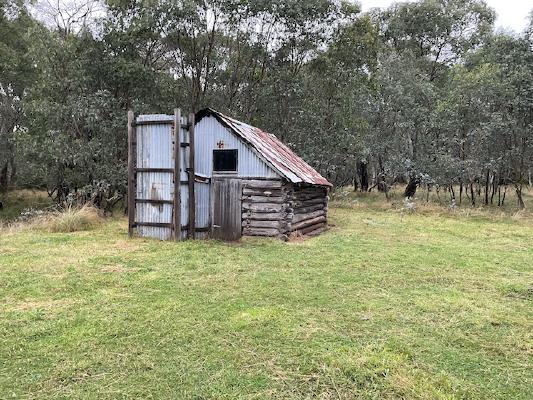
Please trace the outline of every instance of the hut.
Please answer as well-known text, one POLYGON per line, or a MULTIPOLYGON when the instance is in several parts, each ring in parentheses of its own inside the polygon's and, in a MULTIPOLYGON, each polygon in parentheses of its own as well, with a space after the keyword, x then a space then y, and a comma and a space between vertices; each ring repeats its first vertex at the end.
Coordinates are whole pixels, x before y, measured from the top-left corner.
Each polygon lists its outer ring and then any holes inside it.
POLYGON ((309 165, 272 134, 232 118, 212 109, 205 109, 185 119, 177 109, 174 115, 153 115, 129 116, 130 151, 129 180, 130 236, 135 229, 139 235, 178 240, 185 237, 199 238, 210 237, 234 241, 242 236, 270 236, 284 239, 293 233, 317 235, 327 228, 328 194, 331 184, 309 165), (175 182, 179 182, 180 190, 174 190, 175 182))

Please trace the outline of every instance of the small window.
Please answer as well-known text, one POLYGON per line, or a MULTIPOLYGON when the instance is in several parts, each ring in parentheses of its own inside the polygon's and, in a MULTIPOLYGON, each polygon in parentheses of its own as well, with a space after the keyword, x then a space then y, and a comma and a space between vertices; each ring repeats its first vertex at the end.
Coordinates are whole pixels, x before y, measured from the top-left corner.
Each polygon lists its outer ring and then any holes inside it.
POLYGON ((213 150, 213 170, 216 172, 237 172, 237 155, 238 153, 236 148, 231 150, 213 150))

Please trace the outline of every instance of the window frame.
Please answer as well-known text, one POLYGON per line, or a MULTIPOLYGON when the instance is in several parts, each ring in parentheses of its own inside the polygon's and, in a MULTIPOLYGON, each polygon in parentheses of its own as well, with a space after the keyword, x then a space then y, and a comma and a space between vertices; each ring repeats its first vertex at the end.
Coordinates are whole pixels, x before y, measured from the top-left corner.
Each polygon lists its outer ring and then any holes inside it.
POLYGON ((238 173, 238 149, 213 149, 212 154, 212 170, 214 175, 234 175, 238 173), (231 152, 235 154, 235 170, 216 170, 215 167, 215 153, 218 152, 231 152))

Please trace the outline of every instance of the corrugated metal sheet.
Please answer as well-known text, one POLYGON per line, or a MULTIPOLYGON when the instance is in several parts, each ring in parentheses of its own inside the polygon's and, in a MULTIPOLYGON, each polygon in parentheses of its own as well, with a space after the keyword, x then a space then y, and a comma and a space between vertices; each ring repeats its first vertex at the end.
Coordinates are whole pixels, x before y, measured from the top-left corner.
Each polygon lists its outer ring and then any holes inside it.
MULTIPOLYGON (((161 124, 139 125, 136 129, 137 151, 136 168, 173 168, 171 124, 167 122, 173 116, 159 115, 144 115, 137 118, 137 122, 148 121, 161 121, 161 124)), ((140 199, 163 200, 172 200, 174 186, 172 174, 165 172, 139 172, 137 174, 137 190, 136 197, 140 199)), ((172 223, 172 204, 158 204, 136 203, 135 222, 172 223)), ((171 228, 139 226, 138 231, 140 236, 152 237, 164 240, 170 239, 172 232, 171 228)))
POLYGON ((329 186, 333 186, 314 169, 278 139, 275 135, 265 132, 260 129, 244 123, 211 109, 206 109, 199 112, 196 117, 198 127, 204 119, 209 116, 213 116, 222 124, 228 128, 239 137, 254 148, 276 171, 293 183, 301 183, 301 182, 318 185, 329 186))
POLYGON ((213 174, 213 150, 219 148, 217 143, 223 143, 223 149, 238 149, 238 169, 237 174, 230 174, 234 177, 251 177, 278 178, 281 176, 267 164, 244 142, 234 132, 223 125, 214 117, 207 117, 201 119, 195 126, 195 150, 196 172, 211 177, 213 174))
MULTIPOLYGON (((172 115, 155 114, 138 116, 135 122, 162 122, 148 125, 138 125, 136 129, 137 141, 137 168, 174 168, 172 131, 173 119, 172 115)), ((172 173, 166 172, 149 172, 137 171, 137 199, 164 200, 173 200, 174 186, 172 173)), ((173 204, 160 204, 136 203, 135 222, 172 223, 173 204)), ((210 228, 210 183, 195 182, 196 228, 210 228)), ((137 230, 140 236, 151 237, 166 240, 171 239, 172 229, 164 227, 156 227, 138 226, 137 230)), ((180 184, 181 198, 181 223, 183 227, 189 224, 188 203, 189 199, 187 183, 180 184)), ((186 170, 188 166, 189 152, 189 147, 181 147, 181 181, 187 182, 188 177, 186 170)), ((189 132, 185 129, 180 129, 181 143, 189 143, 189 132)), ((204 238, 208 236, 208 232, 197 232, 197 238, 204 238)), ((184 228, 181 232, 182 239, 187 236, 187 232, 184 228)), ((186 118, 182 118, 181 124, 187 124, 186 118)))

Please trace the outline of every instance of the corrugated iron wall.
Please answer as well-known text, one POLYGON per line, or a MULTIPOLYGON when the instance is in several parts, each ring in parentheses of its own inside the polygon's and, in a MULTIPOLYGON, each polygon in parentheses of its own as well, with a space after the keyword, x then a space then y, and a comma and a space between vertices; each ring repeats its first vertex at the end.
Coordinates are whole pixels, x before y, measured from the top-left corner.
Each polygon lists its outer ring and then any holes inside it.
MULTIPOLYGON (((172 126, 174 117, 171 115, 155 114, 150 115, 141 115, 136 118, 136 146, 137 150, 136 161, 137 174, 135 223, 156 223, 171 224, 173 220, 173 206, 172 202, 174 190, 173 174, 171 171, 174 167, 172 126), (140 200, 163 200, 169 202, 168 204, 157 204, 137 201, 140 200), (156 168, 169 170, 160 172, 142 171, 143 168, 156 168), (151 123, 142 125, 147 122, 151 123)), ((203 182, 196 181, 194 186, 196 210, 195 217, 195 227, 200 230, 196 235, 199 239, 207 237, 210 226, 210 188, 209 179, 203 182)), ((187 170, 189 157, 189 148, 185 146, 180 148, 181 155, 180 160, 181 225, 185 228, 189 223, 189 193, 187 184, 188 176, 187 170)), ((157 238, 166 241, 172 237, 172 227, 155 227, 138 224, 137 231, 140 236, 157 238)), ((187 129, 180 128, 180 143, 189 143, 189 133, 187 129)), ((187 237, 187 230, 182 228, 180 233, 182 238, 187 237)), ((182 117, 181 124, 186 125, 188 120, 182 117)))
POLYGON ((219 148, 218 143, 223 142, 223 149, 238 149, 238 173, 231 176, 250 178, 250 177, 267 178, 279 178, 279 175, 264 162, 244 143, 213 117, 209 116, 202 119, 196 125, 196 139, 195 143, 196 159, 196 171, 209 177, 213 177, 213 150, 219 148))
MULTIPOLYGON (((172 120, 173 116, 163 115, 142 115, 136 118, 136 122, 141 123, 147 121, 162 121, 158 124, 140 125, 136 127, 137 156, 136 163, 137 168, 173 168, 173 152, 171 128, 172 124, 167 121, 172 120)), ((164 172, 147 172, 137 171, 137 185, 136 198, 140 199, 173 201, 174 186, 172 173, 164 172)), ((138 202, 136 206, 135 221, 151 223, 172 223, 173 204, 154 204, 138 202)), ((167 227, 138 226, 138 234, 141 236, 158 238, 164 240, 170 239, 173 231, 167 227)))

